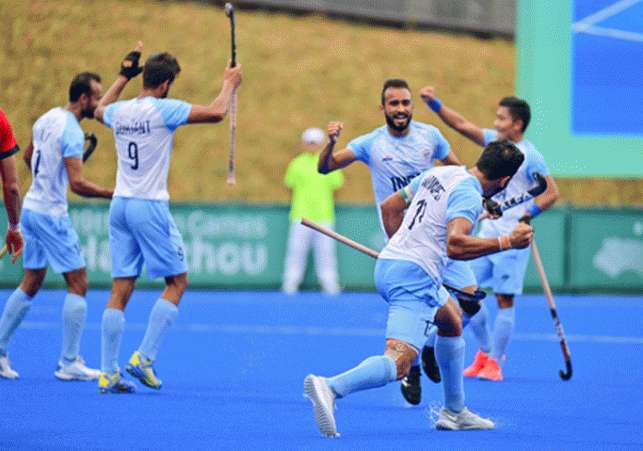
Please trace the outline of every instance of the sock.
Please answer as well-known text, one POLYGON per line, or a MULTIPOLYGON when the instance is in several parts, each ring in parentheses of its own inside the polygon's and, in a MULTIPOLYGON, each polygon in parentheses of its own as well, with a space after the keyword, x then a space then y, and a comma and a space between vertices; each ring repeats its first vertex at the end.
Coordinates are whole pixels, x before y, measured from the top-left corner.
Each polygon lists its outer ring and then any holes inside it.
POLYGON ((75 294, 67 293, 63 305, 62 313, 63 333, 62 351, 60 360, 66 365, 73 363, 78 356, 80 344, 80 340, 86 317, 87 305, 85 298, 75 294))
POLYGON ((178 313, 178 308, 172 303, 160 297, 156 302, 150 314, 148 325, 145 335, 138 350, 141 355, 147 360, 155 360, 159 346, 167 331, 174 321, 178 313))
POLYGON ((510 338, 513 332, 515 323, 515 307, 505 308, 500 309, 496 317, 492 346, 490 357, 498 361, 502 358, 509 343, 510 338))
POLYGON ((103 311, 101 326, 101 371, 111 375, 117 373, 120 369, 118 363, 118 357, 123 333, 125 326, 125 321, 124 312, 117 309, 110 308, 103 311))
POLYGON ((491 349, 490 340, 490 333, 487 320, 488 316, 488 312, 483 301, 480 309, 472 318, 471 316, 470 325, 471 329, 480 349, 486 354, 489 354, 491 349))
POLYGON ((339 399, 351 393, 364 390, 383 386, 393 381, 397 378, 397 367, 393 358, 387 355, 381 356, 373 356, 366 359, 356 367, 339 375, 327 379, 327 383, 339 399))
POLYGON ((11 294, 6 303, 0 322, 0 356, 3 356, 7 354, 6 350, 9 341, 12 335, 25 316, 31 306, 32 297, 23 292, 20 288, 16 288, 16 290, 11 294))
POLYGON ((463 385, 464 357, 465 343, 463 337, 443 337, 438 335, 436 339, 435 351, 436 355, 436 359, 440 368, 445 399, 445 407, 453 412, 458 413, 462 411, 464 407, 464 390, 463 385))

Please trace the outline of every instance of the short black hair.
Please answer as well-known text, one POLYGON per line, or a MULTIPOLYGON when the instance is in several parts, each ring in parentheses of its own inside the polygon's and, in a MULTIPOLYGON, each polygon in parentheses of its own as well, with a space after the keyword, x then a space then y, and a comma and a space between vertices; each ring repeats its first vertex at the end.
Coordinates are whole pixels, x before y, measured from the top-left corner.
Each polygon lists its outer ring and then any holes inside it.
POLYGON ((167 80, 173 81, 179 73, 181 69, 176 58, 166 52, 155 54, 149 57, 145 63, 143 73, 143 84, 144 88, 155 88, 167 80))
POLYGON ((519 119, 523 121, 522 132, 524 133, 530 121, 531 116, 529 104, 524 100, 514 96, 507 96, 500 100, 499 106, 507 107, 509 109, 509 113, 514 120, 519 119))
POLYGON ((69 92, 69 100, 72 102, 76 102, 80 97, 84 93, 91 97, 92 92, 91 83, 92 79, 98 83, 101 83, 101 79, 99 75, 89 72, 84 72, 75 76, 70 85, 69 92))
POLYGON ((401 79, 397 79, 393 78, 394 79, 389 79, 385 81, 383 87, 381 95, 381 99, 382 105, 385 105, 385 93, 387 89, 392 88, 404 88, 410 91, 408 84, 405 80, 401 79))
POLYGON ((524 161, 524 155, 516 146, 506 139, 500 139, 489 143, 484 149, 475 166, 482 172, 487 179, 493 180, 507 176, 513 176, 524 161))

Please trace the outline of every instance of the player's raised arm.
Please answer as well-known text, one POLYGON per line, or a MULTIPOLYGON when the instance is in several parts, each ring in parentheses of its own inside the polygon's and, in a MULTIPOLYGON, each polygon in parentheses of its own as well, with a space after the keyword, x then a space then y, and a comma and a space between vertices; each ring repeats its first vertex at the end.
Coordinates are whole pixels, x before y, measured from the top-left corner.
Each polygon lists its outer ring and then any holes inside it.
POLYGON ((472 141, 481 146, 485 144, 482 128, 470 122, 457 112, 445 106, 439 101, 435 95, 435 90, 433 86, 428 86, 421 88, 419 93, 423 100, 440 118, 444 123, 472 141))
POLYGON ((355 154, 350 149, 346 148, 334 153, 333 152, 334 147, 344 126, 343 123, 336 121, 331 121, 327 127, 327 131, 329 138, 329 142, 321 151, 318 162, 318 172, 322 174, 327 174, 337 169, 340 169, 347 166, 356 160, 355 154))
POLYGON ((102 97, 94 113, 95 119, 102 123, 105 109, 108 105, 115 102, 119 97, 122 91, 130 79, 135 77, 142 72, 143 68, 139 66, 139 61, 143 47, 143 43, 140 40, 134 50, 128 53, 121 64, 121 68, 118 76, 114 83, 102 97))
POLYGON ((213 123, 220 122, 226 115, 228 111, 233 94, 242 82, 241 64, 232 65, 232 61, 230 60, 224 72, 223 81, 223 85, 220 92, 210 105, 206 106, 202 105, 193 104, 186 123, 213 123))

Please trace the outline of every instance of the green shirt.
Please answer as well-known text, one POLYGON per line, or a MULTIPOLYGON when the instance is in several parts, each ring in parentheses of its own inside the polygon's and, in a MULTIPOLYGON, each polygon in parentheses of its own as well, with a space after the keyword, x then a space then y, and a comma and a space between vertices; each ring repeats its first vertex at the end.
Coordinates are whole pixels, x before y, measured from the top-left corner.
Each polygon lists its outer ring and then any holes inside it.
POLYGON ((299 222, 303 216, 315 222, 333 223, 335 220, 333 191, 343 184, 343 175, 339 169, 325 175, 318 173, 317 168, 319 153, 313 154, 306 152, 293 159, 288 166, 284 179, 285 183, 293 192, 289 217, 292 222, 299 222))

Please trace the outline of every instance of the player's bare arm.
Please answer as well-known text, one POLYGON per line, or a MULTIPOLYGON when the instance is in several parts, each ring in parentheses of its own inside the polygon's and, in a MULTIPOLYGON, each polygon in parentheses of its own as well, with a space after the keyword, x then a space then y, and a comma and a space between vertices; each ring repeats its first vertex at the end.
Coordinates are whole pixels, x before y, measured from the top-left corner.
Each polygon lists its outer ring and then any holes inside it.
POLYGON ((20 187, 17 172, 15 157, 12 155, 0 160, 0 178, 2 179, 4 200, 9 226, 5 236, 5 241, 8 252, 12 254, 12 264, 16 262, 18 258, 21 254, 24 246, 24 240, 20 231, 20 212, 21 202, 20 187))
POLYGON ((404 217, 404 213, 408 206, 407 202, 402 195, 402 190, 400 190, 391 195, 383 201, 380 207, 382 216, 382 221, 387 235, 390 239, 402 224, 404 217))
POLYGON ((432 86, 427 86, 420 89, 420 95, 426 104, 435 111, 442 121, 447 125, 480 146, 484 146, 484 137, 482 128, 470 122, 459 113, 441 104, 435 95, 435 88, 432 86))
POLYGON ((34 152, 33 137, 25 149, 23 153, 23 159, 25 162, 30 171, 31 171, 31 160, 34 152))
POLYGON ((451 150, 449 153, 444 159, 440 160, 443 165, 452 165, 459 166, 463 165, 461 163, 456 156, 451 150))
MULTIPOLYGON (((556 201, 559 198, 560 194, 552 176, 548 174, 545 178, 547 182, 547 187, 545 191, 540 195, 534 198, 534 202, 538 207, 541 211, 545 211, 551 207, 556 201)), ((531 217, 532 215, 527 211, 524 215, 531 217)))
POLYGON ((70 187, 70 188, 74 193, 84 197, 97 197, 111 199, 113 194, 113 190, 105 189, 86 180, 82 177, 82 168, 83 166, 82 159, 77 157, 68 157, 64 159, 70 187))
POLYGON ((521 249, 527 247, 530 243, 533 236, 533 227, 524 223, 519 223, 510 235, 500 237, 488 238, 480 238, 469 235, 474 225, 469 220, 462 217, 456 217, 448 222, 447 227, 447 255, 454 260, 469 260, 486 255, 510 249, 521 249))
POLYGON ((136 46, 135 49, 126 56, 121 65, 121 69, 117 78, 113 84, 103 96, 94 112, 94 116, 99 122, 103 123, 103 117, 105 109, 108 105, 117 101, 122 91, 130 79, 136 76, 142 71, 142 67, 139 67, 139 60, 143 46, 143 43, 139 41, 136 46))
POLYGON ((233 68, 231 59, 224 72, 222 89, 218 95, 209 106, 193 104, 187 120, 188 123, 213 123, 220 122, 226 115, 228 111, 233 94, 242 82, 241 65, 237 63, 233 68))
POLYGON ((350 149, 346 148, 334 153, 333 150, 336 143, 344 126, 343 123, 336 121, 331 121, 327 127, 327 131, 329 138, 329 142, 321 151, 318 162, 318 172, 322 174, 327 174, 337 169, 340 169, 349 165, 357 159, 354 154, 350 149))

